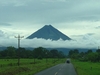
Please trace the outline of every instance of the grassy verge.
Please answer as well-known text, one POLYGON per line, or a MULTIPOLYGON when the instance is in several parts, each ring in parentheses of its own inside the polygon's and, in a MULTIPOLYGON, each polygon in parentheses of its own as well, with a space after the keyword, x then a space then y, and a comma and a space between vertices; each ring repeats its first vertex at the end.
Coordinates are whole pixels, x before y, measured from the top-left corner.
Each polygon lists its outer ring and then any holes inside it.
POLYGON ((100 75, 100 63, 96 63, 88 62, 81 62, 77 60, 74 60, 72 61, 76 70, 78 74, 79 75, 100 75))
POLYGON ((64 59, 58 59, 60 60, 56 59, 55 60, 53 59, 49 59, 45 60, 47 59, 40 60, 36 59, 36 63, 34 63, 34 59, 21 59, 20 62, 20 66, 17 66, 17 59, 0 59, 0 75, 34 75, 36 73, 45 69, 53 66, 57 64, 62 63, 66 60, 64 59))

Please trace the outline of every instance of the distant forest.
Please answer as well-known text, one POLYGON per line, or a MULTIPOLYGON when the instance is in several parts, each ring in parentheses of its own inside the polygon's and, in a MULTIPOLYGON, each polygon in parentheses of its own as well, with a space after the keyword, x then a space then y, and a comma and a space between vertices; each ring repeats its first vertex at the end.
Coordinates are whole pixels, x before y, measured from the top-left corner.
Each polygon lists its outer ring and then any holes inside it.
POLYGON ((70 50, 67 56, 61 51, 55 49, 49 50, 45 48, 41 47, 36 48, 32 50, 28 50, 24 48, 15 49, 17 48, 11 46, 9 46, 11 47, 8 47, 4 50, 0 51, 0 58, 3 59, 12 59, 20 57, 21 58, 35 58, 39 59, 48 58, 63 58, 67 57, 68 58, 77 59, 81 61, 85 61, 96 62, 100 62, 100 49, 97 49, 96 52, 93 52, 93 50, 89 50, 86 52, 79 52, 79 50, 75 49, 74 50, 70 50))
POLYGON ((64 53, 61 51, 55 50, 57 49, 47 50, 46 48, 40 47, 36 48, 32 50, 28 50, 24 48, 21 48, 17 49, 11 46, 9 47, 7 47, 7 49, 0 51, 0 58, 4 58, 2 59, 6 58, 9 59, 21 57, 19 58, 35 58, 39 59, 48 58, 62 58, 66 57, 64 53))
POLYGON ((78 59, 80 61, 85 61, 96 62, 100 62, 100 49, 97 49, 96 52, 93 52, 93 50, 89 50, 86 52, 79 52, 79 50, 75 49, 76 50, 71 50, 69 51, 69 55, 68 56, 73 59, 78 59))

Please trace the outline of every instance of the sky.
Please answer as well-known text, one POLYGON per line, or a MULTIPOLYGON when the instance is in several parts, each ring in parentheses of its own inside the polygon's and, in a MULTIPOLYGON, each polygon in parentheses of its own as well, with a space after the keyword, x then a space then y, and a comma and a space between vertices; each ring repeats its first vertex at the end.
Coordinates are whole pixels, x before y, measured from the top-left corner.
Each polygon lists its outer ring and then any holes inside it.
POLYGON ((17 47, 17 39, 14 37, 20 35, 25 37, 21 39, 21 46, 24 47, 37 47, 41 46, 46 47, 52 47, 52 48, 56 47, 75 48, 98 48, 96 47, 100 46, 100 35, 99 37, 100 29, 100 0, 0 0, 0 46, 13 46, 17 47), (47 40, 41 39, 43 38, 39 39, 36 38, 31 40, 27 39, 24 39, 36 31, 41 28, 45 25, 49 25, 49 24, 56 28, 63 33, 73 39, 74 40, 68 41, 69 40, 65 41, 61 40, 61 39, 57 41, 53 41, 49 39, 47 40))

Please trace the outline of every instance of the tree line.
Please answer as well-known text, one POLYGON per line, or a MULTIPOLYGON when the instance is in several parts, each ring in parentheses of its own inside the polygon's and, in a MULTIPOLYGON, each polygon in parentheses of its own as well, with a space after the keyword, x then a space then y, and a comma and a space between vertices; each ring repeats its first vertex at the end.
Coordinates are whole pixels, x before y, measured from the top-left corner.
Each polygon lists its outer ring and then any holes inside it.
POLYGON ((41 47, 36 48, 32 50, 28 50, 24 48, 22 48, 16 49, 15 47, 9 46, 11 47, 7 47, 5 50, 1 50, 0 53, 0 57, 1 59, 4 58, 2 59, 7 58, 11 59, 14 58, 19 58, 17 57, 24 58, 36 58, 40 59, 45 58, 64 58, 65 56, 65 54, 61 51, 59 51, 55 49, 49 50, 45 48, 41 47))
POLYGON ((80 51, 76 49, 74 50, 70 50, 68 55, 70 58, 77 59, 81 61, 85 61, 96 62, 100 62, 100 49, 98 49, 94 52, 91 50, 86 51, 88 52, 78 52, 80 51))

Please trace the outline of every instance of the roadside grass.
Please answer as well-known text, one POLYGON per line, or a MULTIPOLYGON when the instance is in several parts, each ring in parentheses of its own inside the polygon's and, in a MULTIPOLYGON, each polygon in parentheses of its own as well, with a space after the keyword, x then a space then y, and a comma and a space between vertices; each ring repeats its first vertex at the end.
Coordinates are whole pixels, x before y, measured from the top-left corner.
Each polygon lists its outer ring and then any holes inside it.
POLYGON ((75 70, 76 70, 78 75, 100 75, 100 63, 96 63, 88 62, 81 62, 77 60, 72 60, 73 65, 74 63, 75 70))
POLYGON ((45 69, 53 66, 58 64, 66 62, 65 61, 65 59, 58 59, 60 60, 56 59, 50 58, 52 59, 48 58, 50 59, 45 60, 47 59, 41 59, 43 60, 36 59, 35 61, 37 62, 34 63, 34 59, 20 59, 20 66, 17 65, 17 61, 19 60, 15 59, 0 59, 0 75, 34 75, 36 73, 41 71, 45 69))

